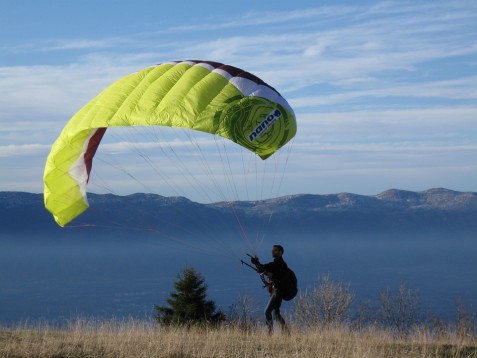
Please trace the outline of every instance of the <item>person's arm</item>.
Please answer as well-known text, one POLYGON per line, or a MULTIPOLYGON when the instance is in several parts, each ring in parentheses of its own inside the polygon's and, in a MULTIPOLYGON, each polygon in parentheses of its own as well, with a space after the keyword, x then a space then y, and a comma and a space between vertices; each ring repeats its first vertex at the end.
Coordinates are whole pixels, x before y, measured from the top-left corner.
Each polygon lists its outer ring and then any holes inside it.
POLYGON ((251 260, 251 261, 256 267, 258 272, 260 273, 267 272, 271 272, 271 266, 273 263, 273 262, 266 264, 261 264, 258 258, 259 257, 253 257, 251 260))

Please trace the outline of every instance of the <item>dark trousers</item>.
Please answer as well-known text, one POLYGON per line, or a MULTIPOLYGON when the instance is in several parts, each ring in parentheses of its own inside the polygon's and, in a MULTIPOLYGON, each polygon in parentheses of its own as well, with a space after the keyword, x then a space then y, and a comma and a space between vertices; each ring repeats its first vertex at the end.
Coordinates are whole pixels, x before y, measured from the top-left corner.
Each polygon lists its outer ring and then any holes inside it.
POLYGON ((281 326, 282 330, 286 331, 287 329, 285 321, 280 313, 280 309, 282 301, 282 297, 280 293, 277 289, 273 288, 270 298, 267 305, 265 309, 265 313, 266 321, 269 333, 272 333, 273 329, 273 318, 279 322, 281 326), (272 311, 274 316, 272 319, 272 311))

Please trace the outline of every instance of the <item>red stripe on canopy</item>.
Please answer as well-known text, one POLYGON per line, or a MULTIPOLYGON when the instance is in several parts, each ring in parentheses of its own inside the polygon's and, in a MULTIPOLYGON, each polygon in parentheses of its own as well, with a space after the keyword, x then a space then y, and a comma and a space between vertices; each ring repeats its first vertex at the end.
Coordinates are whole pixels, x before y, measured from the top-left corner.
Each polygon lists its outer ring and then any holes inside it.
POLYGON ((87 149, 84 155, 84 159, 87 173, 89 182, 89 178, 92 167, 92 161, 95 154, 102 138, 107 128, 98 128, 95 132, 90 139, 88 143, 87 149))

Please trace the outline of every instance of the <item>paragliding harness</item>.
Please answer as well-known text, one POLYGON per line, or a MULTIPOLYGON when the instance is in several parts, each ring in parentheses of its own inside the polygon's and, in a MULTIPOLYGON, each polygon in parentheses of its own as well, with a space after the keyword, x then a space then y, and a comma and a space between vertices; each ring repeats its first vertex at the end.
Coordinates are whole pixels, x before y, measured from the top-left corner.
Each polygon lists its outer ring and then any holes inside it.
MULTIPOLYGON (((298 291, 297 284, 297 279, 295 273, 291 269, 287 267, 286 271, 285 271, 281 280, 283 288, 281 289, 282 297, 285 301, 291 300, 296 296, 298 291)), ((266 287, 270 295, 273 289, 273 280, 267 275, 266 271, 261 273, 259 272, 258 268, 254 267, 251 265, 241 260, 241 263, 251 268, 259 274, 264 288, 266 287)), ((254 258, 254 256, 247 254, 248 257, 254 258)))

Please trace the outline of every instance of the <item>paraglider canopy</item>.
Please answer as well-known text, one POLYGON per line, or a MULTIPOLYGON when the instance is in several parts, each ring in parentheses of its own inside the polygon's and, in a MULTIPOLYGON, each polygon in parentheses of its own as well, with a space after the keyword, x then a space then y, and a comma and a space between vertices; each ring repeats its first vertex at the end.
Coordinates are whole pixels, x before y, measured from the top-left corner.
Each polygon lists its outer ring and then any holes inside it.
POLYGON ((44 197, 45 205, 60 226, 64 226, 88 208, 86 189, 92 167, 93 158, 107 128, 125 126, 161 126, 180 127, 209 133, 229 139, 266 159, 293 138, 296 132, 296 122, 293 110, 284 98, 272 87, 252 74, 232 66, 208 61, 189 60, 163 63, 126 76, 113 83, 77 112, 66 125, 53 145, 47 160, 44 173, 44 197))

